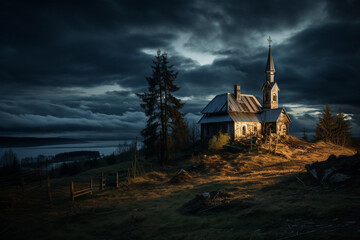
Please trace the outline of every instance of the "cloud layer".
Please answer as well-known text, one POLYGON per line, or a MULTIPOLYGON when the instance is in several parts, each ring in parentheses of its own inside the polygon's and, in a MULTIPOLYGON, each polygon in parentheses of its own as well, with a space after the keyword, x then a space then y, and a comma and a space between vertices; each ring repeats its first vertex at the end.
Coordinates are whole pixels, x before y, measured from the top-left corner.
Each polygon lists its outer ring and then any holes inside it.
POLYGON ((261 97, 261 86, 265 79, 264 71, 267 54, 266 38, 270 34, 273 40, 272 49, 276 71, 275 78, 280 88, 280 105, 285 105, 294 120, 290 130, 297 135, 305 128, 308 132, 315 128, 317 117, 326 103, 330 104, 335 113, 340 106, 351 118, 354 134, 360 137, 360 121, 358 72, 360 68, 360 47, 358 43, 360 22, 360 4, 356 1, 248 1, 107 1, 78 2, 70 1, 11 1, 0 5, 1 36, 0 41, 0 135, 15 136, 58 136, 92 138, 133 138, 144 127, 145 119, 139 106, 140 102, 134 93, 145 91, 147 87, 145 77, 151 74, 150 66, 157 49, 166 51, 179 74, 177 83, 181 88, 178 94, 186 103, 184 109, 190 119, 197 119, 201 110, 214 95, 232 91, 232 85, 239 83, 243 92, 261 97))

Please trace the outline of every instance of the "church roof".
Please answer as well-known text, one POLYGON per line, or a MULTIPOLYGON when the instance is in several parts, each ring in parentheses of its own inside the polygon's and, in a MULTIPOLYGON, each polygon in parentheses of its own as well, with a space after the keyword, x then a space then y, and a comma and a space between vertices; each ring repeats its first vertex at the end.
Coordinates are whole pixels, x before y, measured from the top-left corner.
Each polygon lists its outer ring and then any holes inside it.
POLYGON ((269 47, 269 50, 267 62, 265 72, 269 71, 274 72, 275 72, 274 62, 272 56, 271 51, 271 47, 269 47))
POLYGON ((231 112, 220 115, 214 115, 208 116, 204 115, 199 121, 198 123, 202 124, 206 123, 227 122, 260 122, 264 123, 273 122, 277 122, 282 112, 288 119, 290 123, 292 121, 291 120, 284 108, 278 108, 276 109, 264 109, 260 112, 256 113, 244 112, 231 112))
POLYGON ((198 123, 202 124, 207 123, 226 122, 259 122, 260 120, 258 117, 258 115, 254 113, 243 112, 239 113, 235 112, 229 112, 231 113, 227 113, 220 115, 216 115, 208 116, 204 115, 199 121, 198 123))
POLYGON ((290 118, 286 112, 284 108, 278 108, 276 109, 263 109, 261 113, 258 114, 259 116, 260 121, 265 123, 268 122, 276 122, 279 118, 282 112, 288 119, 290 123, 291 122, 290 118))
POLYGON ((269 87, 271 90, 276 84, 277 89, 278 87, 279 92, 280 90, 276 82, 273 82, 267 81, 263 84, 262 89, 263 92, 265 87, 269 87))
POLYGON ((232 94, 228 93, 225 93, 215 96, 201 112, 203 114, 217 113, 226 112, 245 112, 254 113, 258 112, 261 108, 261 105, 254 95, 249 95, 241 94, 241 100, 239 100, 239 101, 234 98, 232 94))

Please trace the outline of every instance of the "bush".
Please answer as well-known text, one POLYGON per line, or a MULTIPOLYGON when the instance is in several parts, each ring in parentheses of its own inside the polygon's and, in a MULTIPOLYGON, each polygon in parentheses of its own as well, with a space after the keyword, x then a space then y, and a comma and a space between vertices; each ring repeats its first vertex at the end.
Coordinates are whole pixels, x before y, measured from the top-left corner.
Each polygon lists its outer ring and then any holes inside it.
POLYGON ((216 150, 221 150, 225 144, 226 145, 230 141, 230 137, 227 133, 223 133, 219 132, 218 134, 213 136, 209 141, 209 150, 218 151, 216 150))

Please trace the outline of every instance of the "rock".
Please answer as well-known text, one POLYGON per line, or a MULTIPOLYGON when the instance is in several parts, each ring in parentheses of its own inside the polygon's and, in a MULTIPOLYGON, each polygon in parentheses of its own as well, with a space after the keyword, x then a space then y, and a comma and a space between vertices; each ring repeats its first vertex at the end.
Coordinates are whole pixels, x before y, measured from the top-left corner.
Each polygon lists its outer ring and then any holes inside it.
POLYGON ((201 214, 208 211, 213 210, 218 210, 227 206, 228 206, 230 201, 233 197, 233 195, 229 193, 227 193, 221 190, 217 191, 206 192, 196 195, 195 198, 186 203, 179 209, 181 213, 186 214, 201 214))
POLYGON ((193 164, 193 165, 187 168, 186 169, 187 172, 200 172, 205 169, 205 165, 203 164, 193 164))
POLYGON ((306 165, 305 167, 310 174, 322 184, 332 184, 339 183, 353 179, 354 180, 359 181, 360 177, 360 153, 352 156, 341 156, 337 157, 332 155, 325 161, 306 165))
POLYGON ((180 169, 182 170, 179 170, 177 174, 170 180, 170 183, 175 184, 176 184, 188 181, 188 180, 192 179, 191 175, 186 171, 184 169, 180 169))
POLYGON ((339 173, 335 173, 335 174, 331 176, 328 180, 331 184, 332 183, 343 182, 344 181, 351 178, 351 176, 345 174, 339 173))
POLYGON ((205 199, 210 197, 210 193, 209 192, 205 192, 201 194, 202 198, 204 198, 205 199))

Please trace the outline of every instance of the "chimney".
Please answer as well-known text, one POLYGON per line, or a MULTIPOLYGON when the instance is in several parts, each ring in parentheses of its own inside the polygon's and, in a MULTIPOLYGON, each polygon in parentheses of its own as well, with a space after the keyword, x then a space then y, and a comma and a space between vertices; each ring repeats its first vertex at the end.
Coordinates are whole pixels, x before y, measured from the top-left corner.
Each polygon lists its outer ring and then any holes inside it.
POLYGON ((234 85, 234 96, 237 101, 240 101, 241 99, 240 89, 240 85, 234 85))

